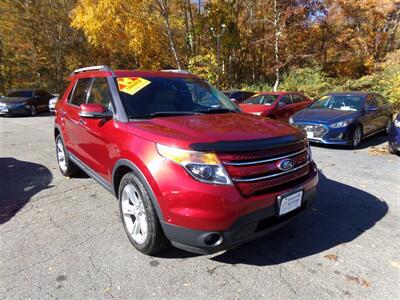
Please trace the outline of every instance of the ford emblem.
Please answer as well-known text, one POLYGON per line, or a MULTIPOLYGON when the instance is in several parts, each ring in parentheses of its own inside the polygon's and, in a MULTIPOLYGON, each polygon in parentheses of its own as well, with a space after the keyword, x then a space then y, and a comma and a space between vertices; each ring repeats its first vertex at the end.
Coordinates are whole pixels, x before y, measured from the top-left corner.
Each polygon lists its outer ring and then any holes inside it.
POLYGON ((290 170, 294 167, 294 163, 293 160, 289 159, 283 159, 285 160, 281 160, 278 164, 277 167, 282 171, 286 171, 290 170))

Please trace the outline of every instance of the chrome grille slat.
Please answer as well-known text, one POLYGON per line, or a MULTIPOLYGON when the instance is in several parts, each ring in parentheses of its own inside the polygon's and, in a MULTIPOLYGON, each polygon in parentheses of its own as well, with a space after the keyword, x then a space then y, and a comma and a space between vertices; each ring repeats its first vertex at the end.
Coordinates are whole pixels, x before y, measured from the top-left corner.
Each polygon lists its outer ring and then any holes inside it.
POLYGON ((251 178, 233 178, 231 179, 235 182, 252 182, 264 180, 276 177, 278 177, 282 175, 288 174, 295 171, 299 170, 309 165, 309 160, 307 160, 306 163, 305 163, 294 168, 290 170, 282 172, 264 176, 251 178))
POLYGON ((307 151, 307 149, 305 148, 300 151, 283 156, 278 157, 274 158, 261 160, 245 162, 223 162, 224 165, 235 166, 245 166, 261 164, 275 161, 280 160, 298 155, 303 153, 307 151))

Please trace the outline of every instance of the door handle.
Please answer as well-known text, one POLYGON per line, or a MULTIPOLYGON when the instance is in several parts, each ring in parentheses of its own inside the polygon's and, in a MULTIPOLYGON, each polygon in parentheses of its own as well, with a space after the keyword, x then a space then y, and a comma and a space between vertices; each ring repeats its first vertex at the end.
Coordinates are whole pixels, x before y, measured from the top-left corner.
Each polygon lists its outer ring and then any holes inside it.
POLYGON ((87 122, 81 119, 79 120, 79 124, 83 126, 87 124, 87 122))

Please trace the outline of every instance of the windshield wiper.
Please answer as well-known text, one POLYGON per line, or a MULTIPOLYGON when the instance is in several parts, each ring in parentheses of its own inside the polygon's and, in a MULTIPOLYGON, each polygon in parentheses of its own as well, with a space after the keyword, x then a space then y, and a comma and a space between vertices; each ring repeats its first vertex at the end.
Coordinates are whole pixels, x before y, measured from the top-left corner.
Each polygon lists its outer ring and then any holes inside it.
POLYGON ((222 113, 227 113, 232 112, 236 113, 237 111, 226 108, 211 107, 211 108, 207 109, 209 110, 204 111, 200 111, 201 113, 210 114, 217 113, 215 114, 222 113))
POLYGON ((202 114, 202 112, 186 111, 167 111, 163 112, 154 112, 147 115, 141 115, 129 117, 132 119, 144 119, 160 117, 171 116, 191 115, 195 115, 202 114))

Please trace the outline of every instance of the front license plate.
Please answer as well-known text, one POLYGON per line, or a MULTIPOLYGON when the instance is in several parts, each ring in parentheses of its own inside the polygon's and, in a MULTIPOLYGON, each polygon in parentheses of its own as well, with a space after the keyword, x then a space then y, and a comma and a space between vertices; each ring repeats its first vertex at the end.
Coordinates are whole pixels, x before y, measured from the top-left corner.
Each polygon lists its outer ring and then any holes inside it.
POLYGON ((302 198, 303 194, 303 191, 298 191, 298 192, 285 196, 280 199, 279 214, 279 216, 283 215, 300 207, 301 205, 302 198))
POLYGON ((307 131, 307 138, 313 138, 314 136, 313 132, 311 132, 307 131))

